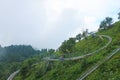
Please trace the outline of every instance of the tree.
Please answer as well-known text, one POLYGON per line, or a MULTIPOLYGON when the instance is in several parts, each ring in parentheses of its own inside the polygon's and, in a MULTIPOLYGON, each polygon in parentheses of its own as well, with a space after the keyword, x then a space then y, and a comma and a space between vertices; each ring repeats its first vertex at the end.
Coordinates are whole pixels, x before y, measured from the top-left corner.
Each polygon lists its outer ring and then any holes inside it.
POLYGON ((107 27, 106 22, 105 20, 104 20, 102 21, 101 21, 99 29, 106 29, 106 25, 107 27))
POLYGON ((56 51, 53 49, 48 49, 49 54, 50 53, 54 53, 56 51))
POLYGON ((120 21, 120 11, 118 14, 118 18, 120 21))
POLYGON ((80 41, 82 37, 82 34, 80 32, 77 36, 76 34, 76 40, 80 41))
POLYGON ((69 40, 65 40, 59 48, 59 51, 63 53, 71 53, 73 50, 73 48, 75 44, 75 38, 69 38, 69 40))
POLYGON ((113 21, 114 20, 110 17, 106 17, 105 19, 106 21, 107 27, 111 26, 111 25, 113 21))
POLYGON ((107 29, 108 28, 112 25, 113 19, 111 17, 107 17, 102 21, 101 21, 100 25, 99 30, 103 29, 107 29))
POLYGON ((86 39, 87 39, 88 34, 88 30, 87 28, 84 32, 83 30, 82 37, 86 39))

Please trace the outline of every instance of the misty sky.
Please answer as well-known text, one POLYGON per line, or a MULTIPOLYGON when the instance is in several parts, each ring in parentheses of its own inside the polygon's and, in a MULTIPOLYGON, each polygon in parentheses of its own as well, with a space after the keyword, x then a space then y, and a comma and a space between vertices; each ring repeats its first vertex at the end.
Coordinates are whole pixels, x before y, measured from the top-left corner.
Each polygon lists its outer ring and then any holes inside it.
POLYGON ((71 36, 75 36, 78 33, 86 29, 86 28, 90 30, 88 31, 95 31, 98 29, 100 21, 102 21, 105 17, 109 16, 114 18, 114 21, 118 20, 117 19, 117 14, 120 10, 120 0, 0 0, 0 44, 3 46, 7 46, 13 44, 13 45, 20 44, 25 44, 29 45, 29 44, 36 48, 40 49, 43 48, 58 48, 63 41, 71 36))

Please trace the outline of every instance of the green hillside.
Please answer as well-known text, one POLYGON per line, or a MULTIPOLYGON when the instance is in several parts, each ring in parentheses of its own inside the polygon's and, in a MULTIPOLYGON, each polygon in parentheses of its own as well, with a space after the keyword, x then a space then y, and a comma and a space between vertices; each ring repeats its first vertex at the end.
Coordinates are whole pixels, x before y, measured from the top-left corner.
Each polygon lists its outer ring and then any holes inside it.
MULTIPOLYGON (((85 80, 120 80, 120 51, 109 60, 98 68, 98 69, 88 76, 85 80)), ((99 32, 100 34, 104 34, 109 35, 113 38, 113 41, 111 45, 109 46, 112 48, 116 48, 120 46, 120 22, 117 22, 113 25, 114 26, 106 31, 99 32)))
POLYGON ((0 80, 4 80, 8 77, 11 72, 15 71, 15 70, 20 68, 21 62, 38 54, 39 53, 41 52, 38 50, 34 50, 31 46, 27 45, 29 46, 25 45, 10 45, 12 46, 2 47, 0 45, 0 80))
MULTIPOLYGON (((22 63, 22 66, 19 73, 18 74, 14 79, 15 80, 75 80, 79 78, 84 72, 90 69, 96 64, 100 63, 103 60, 108 56, 109 56, 112 51, 120 47, 120 22, 117 22, 115 23, 107 29, 98 31, 96 34, 103 35, 107 35, 111 37, 112 39, 112 43, 105 48, 94 54, 83 59, 76 60, 72 61, 73 60, 67 61, 63 60, 55 61, 47 61, 42 59, 39 59, 39 57, 30 58, 26 60, 22 63)), ((99 66, 96 70, 85 78, 85 80, 120 80, 120 52, 117 52, 112 58, 103 64, 99 66)), ((81 41, 75 43, 74 47, 73 45, 72 48, 71 53, 64 53, 65 57, 66 58, 70 57, 74 57, 87 54, 95 51, 99 49, 105 45, 108 41, 109 40, 105 38, 101 39, 99 36, 95 37, 90 36, 86 39, 82 39, 81 41)), ((53 54, 50 55, 52 56, 57 55, 56 59, 57 58, 59 58, 61 54, 60 53, 62 52, 58 51, 53 54)), ((42 56, 45 55, 44 53, 42 56)))

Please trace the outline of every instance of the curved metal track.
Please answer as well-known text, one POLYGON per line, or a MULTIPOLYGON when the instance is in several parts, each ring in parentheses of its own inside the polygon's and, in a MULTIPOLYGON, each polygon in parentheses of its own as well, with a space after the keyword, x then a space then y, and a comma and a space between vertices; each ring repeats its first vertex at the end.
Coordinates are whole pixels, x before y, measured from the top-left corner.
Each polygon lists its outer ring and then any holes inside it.
MULTIPOLYGON (((104 35, 98 35, 106 38, 110 41, 106 44, 106 45, 99 49, 91 53, 88 53, 88 54, 76 57, 68 58, 64 58, 64 60, 76 60, 86 58, 84 57, 90 56, 95 53, 100 51, 101 50, 105 48, 112 42, 112 38, 110 36, 104 35)), ((98 66, 97 64, 94 68, 93 66, 93 69, 89 70, 88 72, 83 74, 82 78, 76 79, 78 80, 82 80, 83 79, 97 68, 98 68, 100 64, 98 66)), ((20 71, 21 70, 16 70, 18 71, 13 72, 8 78, 7 80, 13 80, 13 79, 20 71)), ((51 61, 60 61, 60 59, 56 59, 44 58, 44 60, 51 61)), ((115 53, 109 56, 108 57, 108 58, 104 60, 104 62, 110 58, 117 52, 120 50, 120 48, 118 49, 114 52, 112 53, 115 53)))
POLYGON ((13 72, 8 78, 7 80, 13 80, 14 76, 18 74, 20 71, 21 70, 16 70, 18 71, 13 72))
POLYGON ((86 72, 82 74, 80 78, 76 79, 77 80, 83 80, 84 79, 90 74, 94 71, 101 65, 108 60, 115 54, 119 51, 120 51, 120 47, 114 50, 113 51, 112 53, 99 63, 98 63, 91 68, 86 71, 86 72))
MULTIPOLYGON (((97 52, 98 52, 103 49, 107 47, 112 41, 112 38, 110 36, 104 35, 99 35, 100 37, 104 37, 108 39, 109 40, 107 44, 99 49, 91 53, 89 53, 85 55, 74 57, 68 58, 64 58, 64 60, 75 60, 82 59, 88 56, 90 56, 97 52)), ((44 59, 44 60, 51 61, 60 61, 60 59, 54 59, 47 57, 45 58, 44 59)))

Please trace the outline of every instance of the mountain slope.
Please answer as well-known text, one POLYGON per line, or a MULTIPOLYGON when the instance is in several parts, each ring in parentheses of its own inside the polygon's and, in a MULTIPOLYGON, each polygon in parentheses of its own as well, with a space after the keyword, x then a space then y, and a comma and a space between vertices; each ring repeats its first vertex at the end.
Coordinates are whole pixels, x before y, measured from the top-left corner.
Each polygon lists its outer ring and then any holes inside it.
MULTIPOLYGON (((120 80, 120 71, 119 73, 120 69, 120 51, 115 55, 108 61, 102 65, 95 71, 86 78, 85 80, 120 80)), ((120 47, 120 22, 116 22, 113 26, 114 27, 110 28, 107 32, 104 31, 100 33, 103 34, 107 34, 108 36, 108 34, 113 37, 113 41, 111 45, 111 47, 116 47, 116 49, 119 45, 120 47)))
MULTIPOLYGON (((108 35, 112 37, 113 40, 111 44, 107 47, 93 55, 83 59, 72 61, 55 61, 57 62, 42 61, 42 60, 37 63, 38 64, 32 63, 36 65, 33 66, 32 65, 28 65, 27 66, 28 62, 27 63, 23 62, 27 65, 26 66, 22 66, 21 71, 15 78, 14 80, 75 80, 81 76, 84 72, 92 67, 92 66, 106 58, 113 50, 118 48, 120 45, 120 22, 115 22, 111 27, 106 30, 102 30, 96 33, 99 34, 104 35, 108 35), (49 64, 48 65, 48 66, 45 65, 49 64)), ((96 70, 88 76, 85 80, 119 80, 120 76, 120 56, 120 52, 116 53, 111 59, 103 64, 96 70)), ((86 54, 86 53, 94 51, 98 49, 106 43, 108 41, 105 39, 102 40, 100 39, 88 37, 90 38, 86 40, 84 39, 80 42, 76 43, 73 54, 71 55, 70 56, 71 57, 86 54), (87 52, 82 52, 85 51, 87 52)), ((64 56, 67 57, 69 56, 69 54, 67 54, 68 56, 64 56)))
POLYGON ((23 45, 13 45, 5 47, 0 47, 0 80, 5 80, 9 75, 9 74, 17 69, 19 69, 22 62, 27 59, 32 57, 38 54, 40 52, 38 50, 34 50, 31 46, 23 45))

